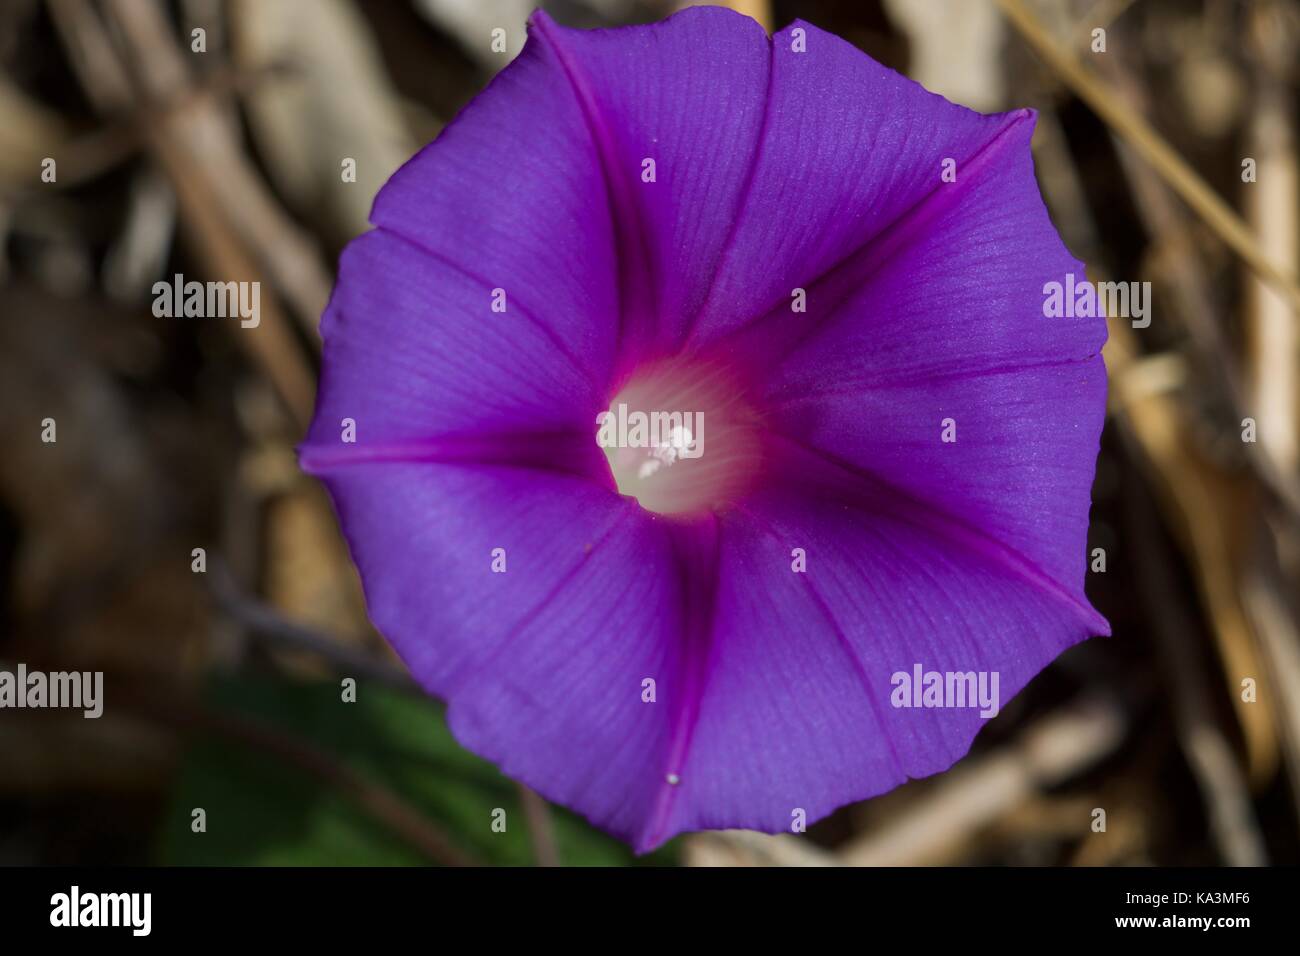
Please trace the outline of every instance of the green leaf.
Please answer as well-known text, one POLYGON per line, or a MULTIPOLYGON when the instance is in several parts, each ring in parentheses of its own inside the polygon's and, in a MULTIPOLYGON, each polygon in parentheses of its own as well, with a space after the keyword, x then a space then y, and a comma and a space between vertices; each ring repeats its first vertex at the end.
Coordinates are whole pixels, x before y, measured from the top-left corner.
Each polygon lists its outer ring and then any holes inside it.
MULTIPOLYGON (((358 685, 356 703, 344 703, 338 683, 294 683, 268 678, 235 677, 213 682, 206 707, 295 738, 397 794, 435 823, 458 847, 485 864, 532 865, 533 854, 517 787, 492 766, 460 747, 447 729, 440 706, 430 699, 377 685, 358 685), (491 824, 495 808, 506 810, 506 832, 493 833, 491 824)), ((184 760, 158 845, 163 863, 186 865, 424 865, 431 861, 343 793, 268 751, 232 736, 196 735, 184 760), (206 811, 206 833, 191 832, 193 808, 206 811)), ((627 847, 567 811, 551 805, 551 822, 561 862, 568 865, 661 865, 676 862, 672 846, 637 859, 627 847)))

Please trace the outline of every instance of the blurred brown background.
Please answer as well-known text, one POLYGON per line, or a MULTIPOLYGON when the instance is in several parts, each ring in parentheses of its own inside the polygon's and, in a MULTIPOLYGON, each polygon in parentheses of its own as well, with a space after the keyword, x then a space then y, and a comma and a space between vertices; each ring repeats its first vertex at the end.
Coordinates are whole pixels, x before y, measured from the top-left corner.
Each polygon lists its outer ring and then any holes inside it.
MULTIPOLYGON (((514 0, 2 0, 0 21, 0 667, 104 670, 106 713, 0 710, 0 863, 969 864, 1256 864, 1300 862, 1300 318, 1296 85, 1300 6, 1291 0, 748 0, 732 4, 772 28, 801 16, 955 101, 986 111, 1031 105, 1041 111, 1034 145, 1040 181, 1055 223, 1095 280, 1151 281, 1155 297, 1149 328, 1114 319, 1107 351, 1112 405, 1095 482, 1091 549, 1105 549, 1105 570, 1089 574, 1089 592, 1116 632, 1068 652, 990 723, 957 769, 839 812, 800 838, 731 833, 680 838, 644 860, 460 750, 367 622, 356 579, 322 490, 298 471, 293 450, 312 408, 320 348, 315 329, 341 245, 363 230, 374 190, 518 52, 531 3, 514 0), (250 331, 229 320, 155 318, 151 285, 180 271, 187 279, 261 281, 261 326, 250 331), (359 680, 358 704, 338 706, 341 677, 359 680), (489 831, 492 808, 510 811, 508 835, 489 831), (507 30, 507 54, 491 51, 492 28, 507 30), (356 159, 357 182, 340 181, 342 159, 356 159), (57 422, 57 443, 40 441, 45 418, 57 422), (206 572, 193 573, 192 549, 205 548, 206 572), (193 809, 204 808, 209 831, 193 832, 193 809), (1244 418, 1255 420, 1257 441, 1243 441, 1244 418)), ((636 0, 566 0, 543 5, 562 24, 593 26, 657 20, 674 5, 636 0)))

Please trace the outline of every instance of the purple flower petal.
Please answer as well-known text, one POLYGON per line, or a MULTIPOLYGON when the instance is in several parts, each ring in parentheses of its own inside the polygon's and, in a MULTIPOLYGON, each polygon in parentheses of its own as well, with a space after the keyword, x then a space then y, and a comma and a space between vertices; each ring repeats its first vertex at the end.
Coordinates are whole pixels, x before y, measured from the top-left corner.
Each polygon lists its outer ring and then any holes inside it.
MULTIPOLYGON (((1066 363, 979 375, 957 373, 848 392, 796 398, 774 412, 778 429, 827 459, 924 502, 934 515, 954 518, 991 541, 1005 542, 1057 589, 1087 607, 1083 593, 1090 490, 1104 411, 1106 379, 1100 356, 1085 363, 1066 363), (946 443, 940 440, 945 418, 954 421, 956 442, 946 443)), ((1095 614, 1090 620, 1097 633, 1110 633, 1095 614)))
POLYGON ((512 437, 502 454, 519 451, 527 434, 581 433, 583 452, 590 451, 590 422, 606 400, 568 352, 545 328, 517 314, 493 315, 488 308, 490 293, 461 270, 429 256, 417 245, 395 233, 380 228, 352 242, 341 257, 337 287, 321 323, 327 346, 316 415, 304 451, 307 466, 326 459, 387 458, 426 460, 439 458, 430 441, 500 435, 512 437), (354 420, 357 442, 340 442, 342 420, 354 420))
POLYGON ((856 288, 842 301, 811 317, 802 344, 786 353, 767 379, 764 403, 777 429, 907 491, 939 512, 960 516, 994 540, 1012 542, 1023 555, 1082 602, 1091 481, 1105 409, 1106 377, 1099 353, 1107 332, 1101 319, 1047 319, 1042 314, 1043 282, 1086 273, 1056 237, 1036 188, 1029 148, 1032 123, 1020 120, 1001 133, 998 164, 973 170, 863 250, 862 261, 839 268, 856 288), (946 419, 953 423, 952 442, 940 441, 946 419))
POLYGON ((671 352, 680 344, 689 322, 701 307, 719 269, 728 230, 745 197, 749 171, 762 128, 771 57, 767 37, 755 21, 719 7, 697 7, 645 28, 585 31, 562 28, 540 11, 532 18, 532 42, 547 46, 561 63, 582 105, 599 157, 622 256, 624 345, 671 352), (653 161, 654 181, 647 182, 646 160, 653 161))
MULTIPOLYGON (((603 386, 611 365, 618 329, 617 255, 610 210, 604 201, 605 183, 586 118, 557 55, 547 44, 532 38, 518 57, 429 145, 395 173, 376 198, 371 218, 374 225, 400 234, 425 251, 429 258, 456 270, 475 286, 474 296, 455 303, 476 313, 482 324, 496 323, 513 330, 527 323, 547 330, 557 346, 568 352, 586 376, 603 386), (506 313, 490 311, 492 289, 506 291, 506 313)), ((466 363, 463 374, 473 374, 473 364, 466 363)), ((429 299, 431 309, 443 300, 429 299)))
POLYGON ((696 322, 694 341, 704 343, 770 312, 775 320, 790 326, 792 289, 808 286, 945 187, 940 178, 944 158, 956 160, 959 183, 971 164, 990 165, 988 154, 1016 114, 986 116, 952 104, 866 56, 850 44, 800 20, 772 37, 772 71, 762 138, 754 154, 743 206, 728 228, 728 250, 718 270, 716 286, 696 322), (794 30, 803 30, 804 52, 796 52, 794 30))
POLYGON ((930 672, 998 672, 1001 706, 1061 651, 1095 632, 1095 611, 1041 580, 1036 570, 982 537, 953 526, 926 507, 842 476, 809 486, 808 477, 826 470, 814 461, 799 461, 797 483, 762 493, 722 521, 715 629, 699 711, 673 809, 648 842, 681 830, 741 826, 770 832, 789 831, 796 809, 813 821, 843 804, 888 790, 902 781, 943 771, 965 754, 984 721, 977 709, 907 709, 891 707, 892 675, 921 665, 930 672), (808 573, 791 574, 791 550, 797 547, 807 552, 808 573))
POLYGON ((653 813, 671 726, 661 705, 642 702, 642 679, 679 672, 683 606, 668 534, 662 524, 628 500, 579 478, 501 467, 389 463, 336 466, 324 479, 338 507, 365 590, 372 619, 425 688, 449 701, 448 724, 461 742, 553 800, 569 805, 630 842, 636 840, 653 813), (497 548, 505 570, 492 570, 497 548))

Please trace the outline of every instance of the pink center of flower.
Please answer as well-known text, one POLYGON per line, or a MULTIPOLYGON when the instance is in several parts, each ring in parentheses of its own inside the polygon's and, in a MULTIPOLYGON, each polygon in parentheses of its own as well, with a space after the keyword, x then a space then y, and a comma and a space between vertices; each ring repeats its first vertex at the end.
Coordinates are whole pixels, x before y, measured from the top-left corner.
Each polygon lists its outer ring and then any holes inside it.
POLYGON ((735 375, 717 363, 698 361, 663 361, 637 371, 611 401, 609 410, 597 417, 597 440, 607 456, 619 493, 635 498, 644 509, 661 514, 685 515, 713 511, 731 502, 753 478, 759 466, 761 430, 751 407, 744 400, 745 390, 735 375))

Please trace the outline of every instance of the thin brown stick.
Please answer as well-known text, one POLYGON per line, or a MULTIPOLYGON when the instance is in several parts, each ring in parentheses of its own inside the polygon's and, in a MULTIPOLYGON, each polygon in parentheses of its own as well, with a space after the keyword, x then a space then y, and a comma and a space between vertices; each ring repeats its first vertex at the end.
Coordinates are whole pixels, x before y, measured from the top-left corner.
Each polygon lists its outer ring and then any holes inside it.
POLYGON ((770 834, 741 830, 729 830, 691 835, 684 843, 683 863, 692 867, 752 867, 767 866, 790 867, 828 867, 840 865, 832 853, 815 845, 804 837, 791 834, 770 834))
MULTIPOLYGON (((243 242, 255 251, 312 341, 317 341, 317 325, 329 295, 331 280, 320 259, 314 240, 285 214, 231 132, 212 96, 195 98, 190 109, 160 125, 174 149, 181 153, 215 198, 243 242)), ((160 6, 128 0, 114 0, 108 5, 138 67, 141 84, 149 99, 165 110, 165 104, 193 93, 194 84, 186 62, 178 50, 160 6)))
POLYGON ((1126 12, 1136 0, 1094 0, 1092 5, 1085 14, 1077 22, 1082 26, 1087 28, 1083 34, 1090 38, 1090 30, 1096 28, 1102 28, 1107 29, 1126 12))
POLYGON ((420 695, 425 694, 403 666, 285 617, 277 610, 243 591, 227 563, 218 555, 213 555, 207 577, 210 589, 220 608, 270 647, 296 652, 305 652, 321 658, 339 675, 364 678, 405 693, 420 695))
POLYGON ((144 717, 165 722, 170 726, 222 736, 242 743, 317 779, 342 793, 431 861, 446 866, 473 866, 478 864, 419 810, 395 792, 357 772, 326 751, 266 724, 243 716, 215 712, 192 706, 178 699, 142 693, 122 696, 122 706, 144 717))
MULTIPOLYGON (((141 116, 137 126, 171 180, 179 201, 185 226, 207 267, 225 279, 260 283, 261 273, 228 216, 231 206, 213 185, 225 181, 202 164, 212 157, 178 129, 190 122, 190 114, 206 101, 184 85, 166 90, 166 104, 189 103, 185 108, 158 107, 154 116, 141 116)), ((106 40, 107 30, 92 6, 82 0, 51 0, 51 11, 80 81, 100 109, 110 115, 127 116, 132 110, 131 82, 126 68, 106 40)), ((240 329, 235 339, 266 374, 299 428, 305 427, 313 411, 315 378, 274 296, 264 297, 258 329, 240 329)), ((121 5, 134 16, 147 18, 160 15, 150 4, 129 3, 121 5)), ((156 66, 155 84, 177 75, 173 66, 156 66)))
POLYGON ((1296 813, 1300 818, 1300 695, 1284 690, 1300 686, 1300 630, 1297 626, 1294 600, 1288 601, 1288 583, 1277 552, 1279 533, 1285 530, 1270 521, 1261 531, 1254 560, 1243 574, 1242 589, 1243 604, 1256 629, 1268 678, 1257 676, 1259 693, 1268 693, 1271 688, 1277 688, 1273 709, 1279 727, 1280 745, 1290 783, 1291 800, 1296 813))
POLYGON ((47 0, 50 16, 73 69, 87 98, 101 112, 107 113, 126 109, 131 100, 131 86, 129 77, 116 56, 108 36, 98 18, 83 0, 47 0))
POLYGON ((1112 320, 1104 355, 1113 381, 1111 409, 1124 435, 1133 437, 1132 448, 1142 451, 1138 463, 1151 470, 1163 507, 1193 570, 1214 627, 1214 634, 1224 665, 1224 689, 1232 702, 1244 736, 1251 780, 1258 783, 1272 778, 1278 759, 1277 727, 1270 707, 1244 703, 1237 692, 1237 675, 1260 674, 1259 644, 1244 610, 1237 584, 1240 555, 1236 540, 1245 508, 1240 480, 1222 475, 1191 448, 1184 411, 1170 396, 1142 391, 1128 373, 1141 354, 1133 331, 1124 320, 1112 320))
POLYGON ((1283 271, 1263 251, 1248 226, 1208 185, 1157 132, 1060 45, 1021 0, 996 0, 1008 20, 1064 83, 1147 162, 1151 164, 1161 176, 1213 231, 1259 275, 1269 281, 1288 302, 1295 313, 1300 314, 1300 286, 1294 276, 1283 271))
MULTIPOLYGON (((361 809, 435 863, 448 866, 477 866, 480 862, 456 845, 438 825, 402 796, 341 762, 336 756, 271 725, 243 715, 217 712, 190 702, 174 691, 161 689, 157 680, 140 674, 105 671, 105 699, 112 701, 113 717, 146 721, 168 731, 208 733, 231 739, 269 755, 333 787, 358 804, 361 809)), ((85 668, 90 661, 69 659, 34 648, 24 655, 29 665, 48 671, 85 668)))
MULTIPOLYGON (((1290 76, 1297 53, 1295 38, 1285 25, 1279 3, 1264 2, 1253 5, 1246 40, 1255 78, 1251 112, 1247 129, 1247 154, 1256 160, 1256 182, 1244 188, 1246 214, 1254 231, 1275 261, 1284 268, 1300 262, 1300 163, 1297 159, 1290 76)), ((1249 334, 1251 408, 1258 421, 1258 444, 1286 475, 1294 473, 1300 456, 1300 328, 1292 321, 1286 302, 1265 284, 1248 275, 1245 318, 1249 334)))
MULTIPOLYGON (((1188 234, 1189 222, 1164 181, 1146 164, 1137 161, 1131 150, 1120 148, 1118 157, 1128 176, 1137 209, 1156 245, 1181 254, 1161 256, 1158 273, 1190 336, 1220 383, 1236 422, 1248 414, 1259 418, 1259 409, 1248 409, 1244 386, 1227 356, 1231 353, 1222 330, 1228 324, 1215 314, 1201 264, 1192 257, 1192 249, 1182 238, 1188 234)), ((1289 513, 1293 521, 1300 522, 1300 480, 1275 457, 1270 447, 1260 443, 1246 443, 1242 449, 1255 475, 1289 513)), ((1109 60, 1108 68, 1116 93, 1140 114, 1144 108, 1144 95, 1140 86, 1123 67, 1109 60)), ((1273 299, 1285 310, 1285 304, 1273 299)))
MULTIPOLYGON (((932 862, 950 846, 965 839, 1011 810, 1040 789, 1054 786, 1089 767, 1113 751, 1123 741, 1129 718, 1117 703, 1107 697, 1085 698, 1030 726, 1014 745, 984 757, 970 759, 951 769, 927 796, 921 798, 882 832, 863 834, 840 849, 839 857, 846 865, 861 866, 917 865, 932 862)), ((1080 820, 1080 833, 1087 832, 1088 819, 1080 820)))
POLYGON ((517 785, 528 829, 536 865, 540 867, 554 867, 560 865, 559 854, 551 821, 549 807, 542 797, 530 788, 522 784, 517 785))
POLYGON ((1128 522, 1134 530, 1135 564, 1141 587, 1153 599, 1152 630, 1168 676, 1172 712, 1181 748, 1199 786, 1210 824, 1210 830, 1225 864, 1233 866, 1262 866, 1268 863, 1264 842, 1250 799, 1249 787, 1229 741, 1212 716, 1215 712, 1210 679, 1198 655, 1187 653, 1186 640, 1197 631, 1197 623, 1186 604, 1178 598, 1180 590, 1148 496, 1134 483, 1126 498, 1128 522))

